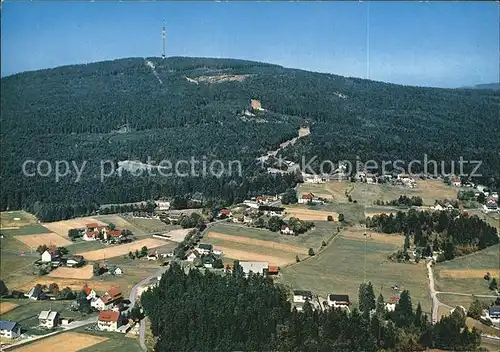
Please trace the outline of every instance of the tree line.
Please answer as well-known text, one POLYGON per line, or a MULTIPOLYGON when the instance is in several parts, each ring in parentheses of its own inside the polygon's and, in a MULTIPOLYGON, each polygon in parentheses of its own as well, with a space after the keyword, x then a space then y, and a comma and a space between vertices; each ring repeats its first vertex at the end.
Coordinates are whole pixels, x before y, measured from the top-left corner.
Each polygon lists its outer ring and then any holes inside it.
POLYGON ((413 351, 431 348, 470 351, 476 350, 480 344, 480 332, 474 328, 470 331, 465 325, 465 317, 458 309, 449 317, 442 318, 435 326, 431 324, 419 305, 414 309, 409 291, 403 291, 394 311, 388 312, 384 306, 384 298, 380 295, 376 301, 371 282, 360 286, 360 309, 354 308, 349 312, 339 309, 315 310, 309 302, 305 303, 301 312, 291 307, 287 291, 283 286, 275 285, 271 279, 253 274, 245 278, 236 261, 232 274, 220 275, 207 271, 191 270, 186 274, 175 262, 162 277, 158 286, 148 290, 141 297, 141 303, 151 322, 152 333, 157 339, 155 350, 160 351, 257 351, 413 351))

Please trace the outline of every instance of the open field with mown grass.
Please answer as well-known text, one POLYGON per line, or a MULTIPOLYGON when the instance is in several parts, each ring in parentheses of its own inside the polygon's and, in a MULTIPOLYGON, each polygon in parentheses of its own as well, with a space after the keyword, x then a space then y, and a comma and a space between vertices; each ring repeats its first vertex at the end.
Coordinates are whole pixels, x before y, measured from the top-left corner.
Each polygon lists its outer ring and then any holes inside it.
POLYGON ((125 335, 118 333, 109 332, 91 331, 87 331, 83 328, 79 328, 74 330, 80 334, 82 334, 97 338, 101 338, 106 340, 78 350, 80 352, 112 352, 116 351, 125 352, 136 352, 141 351, 141 349, 138 338, 137 336, 134 336, 129 333, 125 335))
POLYGON ((294 263, 297 255, 302 259, 308 257, 308 249, 313 248, 315 252, 319 251, 322 241, 327 242, 337 231, 337 227, 338 223, 322 221, 320 222, 315 222, 315 229, 296 236, 287 235, 283 235, 277 232, 272 232, 266 229, 260 229, 229 223, 218 224, 211 228, 209 234, 201 241, 204 243, 212 243, 215 248, 224 252, 223 260, 231 263, 233 259, 246 260, 267 261, 273 265, 283 266, 287 264, 294 263))
MULTIPOLYGON (((484 302, 485 304, 489 305, 494 302, 495 298, 480 297, 476 297, 471 295, 465 296, 461 295, 443 294, 439 293, 438 296, 439 301, 451 307, 462 306, 468 309, 470 305, 474 299, 478 299, 480 302, 484 302)), ((491 290, 490 293, 491 295, 491 290)))
POLYGON ((37 224, 37 218, 31 214, 24 211, 8 211, 6 212, 0 212, 0 230, 7 228, 13 228, 22 227, 30 225, 37 224))
POLYGON ((30 235, 37 234, 50 233, 51 231, 43 226, 39 224, 32 224, 17 228, 4 229, 0 230, 1 233, 5 235, 13 236, 17 236, 30 235))
POLYGON ((430 312, 432 303, 429 294, 425 264, 396 263, 389 261, 387 257, 403 245, 403 236, 379 234, 367 231, 363 227, 346 228, 329 244, 327 248, 317 255, 300 263, 294 264, 283 269, 280 281, 292 289, 310 290, 314 293, 324 297, 331 293, 340 294, 349 294, 351 301, 357 304, 359 285, 363 282, 366 267, 366 280, 372 282, 377 296, 381 291, 387 301, 397 293, 390 287, 395 284, 399 284, 401 288, 409 290, 415 307, 419 301, 425 312, 430 312), (367 233, 366 242, 363 234, 367 233), (365 263, 365 247, 366 249, 366 266, 365 263))
POLYGON ((436 289, 438 291, 490 295, 494 294, 488 289, 489 283, 483 277, 488 271, 493 276, 500 280, 500 245, 496 245, 463 257, 459 257, 452 260, 436 264, 433 269, 434 273, 436 289))
POLYGON ((0 261, 0 273, 1 278, 5 283, 11 291, 15 286, 33 278, 34 277, 32 273, 33 264, 39 257, 35 257, 23 256, 19 254, 5 251, 2 251, 0 261))
POLYGON ((0 319, 5 320, 9 320, 18 322, 25 328, 38 325, 38 316, 41 311, 51 309, 59 312, 62 317, 77 318, 81 317, 81 313, 68 310, 73 301, 54 301, 50 300, 40 301, 35 301, 27 299, 17 299, 15 300, 9 299, 7 300, 3 300, 2 304, 7 303, 16 304, 17 306, 7 312, 0 315, 0 319))
POLYGON ((346 191, 352 198, 352 200, 356 200, 359 204, 369 206, 374 204, 376 200, 390 201, 398 198, 402 195, 410 196, 420 196, 423 200, 424 205, 433 206, 436 199, 456 199, 458 189, 454 187, 446 185, 442 180, 416 180, 417 188, 411 189, 401 186, 394 186, 386 184, 369 184, 358 182, 353 183, 349 181, 332 181, 320 184, 316 184, 306 183, 300 184, 299 192, 299 197, 303 194, 308 193, 312 193, 318 196, 328 198, 335 202, 348 202, 346 195, 346 191))
POLYGON ((122 216, 122 218, 130 224, 146 233, 168 232, 172 230, 179 229, 181 228, 180 225, 168 225, 158 219, 151 219, 132 217, 128 217, 122 216))
POLYGON ((116 228, 122 230, 126 229, 131 231, 134 235, 141 235, 145 234, 145 231, 135 226, 121 216, 117 214, 111 214, 107 215, 103 215, 95 216, 93 218, 97 220, 106 224, 114 224, 116 228))

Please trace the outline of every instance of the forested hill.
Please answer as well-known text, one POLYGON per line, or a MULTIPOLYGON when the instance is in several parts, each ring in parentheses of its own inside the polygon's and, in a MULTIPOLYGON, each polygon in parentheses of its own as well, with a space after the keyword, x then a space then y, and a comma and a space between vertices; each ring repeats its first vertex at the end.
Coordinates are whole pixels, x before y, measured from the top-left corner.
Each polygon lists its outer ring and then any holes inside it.
POLYGON ((293 177, 273 178, 255 168, 255 157, 297 135, 297 128, 307 122, 312 133, 287 151, 288 158, 299 160, 301 155, 334 161, 359 157, 363 160, 422 160, 424 153, 437 160, 483 160, 482 174, 498 175, 499 95, 495 91, 442 89, 411 87, 285 68, 275 65, 241 60, 173 57, 164 60, 157 58, 131 58, 22 73, 1 79, 1 188, 1 209, 30 208, 36 203, 39 210, 46 204, 91 206, 96 203, 128 202, 165 196, 179 196, 201 192, 208 198, 218 198, 229 202, 251 194, 280 191, 293 184, 293 177), (153 160, 169 159, 173 162, 182 158, 241 160, 245 172, 243 177, 193 178, 109 177, 102 184, 98 178, 100 160, 122 161, 132 159, 146 162, 148 156, 153 160), (74 173, 56 184, 53 177, 24 177, 21 166, 26 159, 56 161, 88 162, 80 182, 74 184, 74 173), (250 98, 259 98, 265 111, 255 112, 255 116, 245 116, 244 111, 249 108, 250 98))

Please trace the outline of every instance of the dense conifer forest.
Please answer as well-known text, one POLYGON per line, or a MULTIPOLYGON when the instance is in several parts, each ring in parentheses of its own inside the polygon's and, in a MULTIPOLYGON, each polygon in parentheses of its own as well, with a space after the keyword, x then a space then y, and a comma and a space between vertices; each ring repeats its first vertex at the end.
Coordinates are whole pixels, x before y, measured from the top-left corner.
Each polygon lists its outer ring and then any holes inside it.
POLYGON ((396 216, 383 214, 373 216, 366 219, 366 226, 380 232, 392 234, 399 233, 413 238, 415 246, 420 248, 423 257, 431 256, 433 251, 444 251, 443 255, 445 260, 449 260, 455 257, 477 251, 498 243, 499 239, 496 229, 478 217, 461 214, 458 210, 429 212, 410 209, 407 213, 399 211, 396 216))
MULTIPOLYGON (((404 290, 394 311, 388 313, 384 308, 384 299, 381 295, 376 299, 371 283, 360 285, 360 306, 364 309, 351 308, 351 313, 339 309, 313 310, 312 305, 306 303, 300 312, 291 307, 288 297, 289 293, 281 286, 275 285, 271 279, 251 274, 248 279, 244 277, 241 270, 234 270, 231 274, 221 275, 192 269, 187 273, 175 263, 163 276, 158 286, 141 295, 141 303, 150 320, 153 334, 156 338, 155 351, 294 351, 298 352, 321 351, 414 351, 435 348, 458 351, 474 351, 480 344, 481 338, 478 329, 465 330, 465 316, 459 309, 433 326, 419 305, 412 302, 410 292, 404 290)), ((236 261, 234 267, 239 268, 236 261)))
MULTIPOLYGON (((489 90, 424 88, 405 86, 286 68, 270 64, 239 60, 172 57, 165 60, 157 58, 131 58, 22 73, 3 78, 1 82, 1 210, 23 208, 35 213, 43 220, 54 220, 90 213, 100 204, 125 203, 165 197, 186 197, 201 192, 205 202, 228 204, 251 195, 281 192, 295 184, 296 176, 271 176, 255 164, 255 158, 296 135, 299 126, 308 124, 312 134, 282 152, 291 160, 300 161, 303 154, 307 159, 317 155, 317 160, 354 160, 357 156, 362 160, 422 160, 424 153, 435 160, 482 160, 481 174, 498 178, 500 167, 498 141, 499 130, 498 115, 499 93, 489 90), (198 160, 241 161, 243 175, 225 174, 221 177, 134 176, 127 172, 100 180, 101 160, 108 168, 126 160, 169 160, 173 163, 193 156, 198 160), (56 182, 53 173, 48 176, 23 176, 22 164, 29 159, 36 161, 48 160, 53 169, 57 160, 70 162, 70 173, 56 182), (254 117, 245 116, 251 98, 259 98, 265 111, 254 111, 254 117), (225 76, 246 78, 209 83, 206 77, 225 76), (80 168, 86 162, 80 179, 75 183, 76 173, 73 162, 80 168), (196 84, 187 79, 199 79, 196 84)), ((28 164, 28 172, 36 172, 36 164, 28 164)), ((46 163, 40 170, 48 171, 46 163)))

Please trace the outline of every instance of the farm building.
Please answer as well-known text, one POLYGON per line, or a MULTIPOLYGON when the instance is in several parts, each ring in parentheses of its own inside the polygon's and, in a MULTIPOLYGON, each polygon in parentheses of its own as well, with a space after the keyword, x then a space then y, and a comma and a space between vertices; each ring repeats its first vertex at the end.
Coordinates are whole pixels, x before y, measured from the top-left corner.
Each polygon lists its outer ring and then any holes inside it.
POLYGON ((283 234, 288 235, 293 235, 294 233, 293 228, 291 228, 291 227, 287 225, 283 225, 280 231, 282 235, 283 234))
POLYGON ((250 272, 263 275, 267 273, 269 266, 268 262, 252 261, 240 261, 239 264, 242 269, 244 274, 248 276, 250 272))
POLYGON ((111 311, 101 311, 99 315, 98 322, 98 328, 102 331, 108 331, 112 332, 117 331, 120 325, 120 314, 119 312, 111 311))
POLYGON ((49 262, 56 261, 59 257, 56 253, 52 252, 52 253, 48 250, 44 251, 41 256, 41 261, 47 263, 49 262))
POLYGON ((279 268, 278 266, 270 265, 268 267, 267 274, 270 275, 277 275, 279 272, 279 268))
POLYGON ((86 283, 82 288, 82 291, 85 291, 87 295, 86 299, 89 300, 93 299, 97 297, 97 295, 94 289, 90 288, 86 283))
POLYGON ((312 292, 310 291, 294 290, 293 293, 293 302, 296 303, 303 303, 307 301, 311 301, 312 299, 312 292))
POLYGON ((313 200, 314 198, 314 194, 310 193, 306 193, 308 194, 304 194, 298 199, 298 203, 303 204, 308 203, 308 202, 313 200))
POLYGON ((84 257, 80 255, 73 255, 72 257, 66 260, 66 266, 71 267, 76 267, 80 266, 84 264, 84 257))
POLYGON ((2 320, 0 320, 0 336, 3 337, 13 339, 19 337, 21 334, 21 328, 19 324, 20 323, 10 321, 2 320))
POLYGON ((276 216, 281 217, 285 215, 284 210, 286 209, 282 207, 278 207, 262 205, 261 207, 260 205, 258 210, 266 215, 271 216, 276 216))
POLYGON ((188 255, 187 256, 187 261, 192 262, 196 259, 201 257, 201 255, 196 249, 191 251, 190 251, 188 255))
POLYGON ((37 284, 37 285, 31 288, 25 295, 26 296, 30 299, 35 300, 41 300, 45 299, 45 295, 42 289, 41 285, 37 284))
POLYGON ((55 327, 59 324, 60 316, 58 312, 49 310, 47 311, 43 311, 39 314, 38 318, 39 322, 39 326, 50 329, 55 327))
POLYGON ((123 299, 121 291, 117 287, 113 287, 100 297, 98 298, 94 298, 91 302, 91 306, 101 311, 107 310, 111 309, 114 305, 118 303, 123 299))

